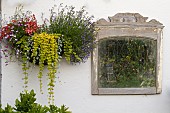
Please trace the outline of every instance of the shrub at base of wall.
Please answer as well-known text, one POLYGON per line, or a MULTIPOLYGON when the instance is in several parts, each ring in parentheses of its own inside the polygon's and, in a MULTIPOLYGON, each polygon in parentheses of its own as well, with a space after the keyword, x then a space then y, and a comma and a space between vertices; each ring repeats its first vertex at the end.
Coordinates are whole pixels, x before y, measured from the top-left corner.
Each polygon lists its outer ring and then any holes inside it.
POLYGON ((20 99, 16 99, 15 102, 15 107, 13 107, 7 104, 7 105, 4 109, 0 108, 0 113, 71 113, 65 105, 63 105, 60 107, 54 106, 56 105, 42 106, 42 105, 35 102, 36 100, 34 90, 31 90, 30 92, 20 93, 20 99))

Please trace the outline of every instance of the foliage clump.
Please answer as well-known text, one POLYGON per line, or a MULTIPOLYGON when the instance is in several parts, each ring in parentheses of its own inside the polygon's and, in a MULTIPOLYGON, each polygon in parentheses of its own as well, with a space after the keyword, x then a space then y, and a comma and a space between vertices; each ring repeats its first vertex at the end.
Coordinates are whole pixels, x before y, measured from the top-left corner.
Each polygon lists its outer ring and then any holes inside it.
POLYGON ((89 57, 91 52, 94 47, 95 35, 95 27, 93 21, 92 23, 93 17, 94 16, 88 16, 88 14, 85 10, 85 7, 83 7, 78 11, 75 10, 75 7, 71 6, 67 6, 63 7, 62 5, 62 3, 58 9, 58 12, 55 12, 55 8, 54 6, 51 10, 51 14, 49 22, 49 26, 46 24, 44 24, 46 31, 52 33, 58 33, 63 35, 62 41, 63 47, 63 53, 66 60, 70 63, 85 62, 88 58, 89 57))
POLYGON ((13 107, 8 104, 7 105, 4 109, 1 106, 0 109, 0 113, 71 113, 65 105, 63 105, 60 107, 54 106, 56 105, 43 106, 40 104, 36 103, 36 97, 35 97, 36 95, 32 89, 30 92, 20 93, 20 98, 15 100, 15 107, 13 107))

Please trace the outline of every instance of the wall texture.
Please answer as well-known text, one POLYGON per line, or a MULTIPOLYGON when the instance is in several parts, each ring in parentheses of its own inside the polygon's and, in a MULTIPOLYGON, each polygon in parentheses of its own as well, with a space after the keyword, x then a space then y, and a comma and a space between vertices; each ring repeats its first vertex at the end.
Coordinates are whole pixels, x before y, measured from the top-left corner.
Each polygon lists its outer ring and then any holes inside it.
MULTIPOLYGON (((55 102, 58 106, 64 104, 68 106, 73 113, 170 113, 170 85, 168 84, 170 81, 170 68, 169 70, 170 64, 170 51, 169 53, 170 47, 169 40, 170 32, 170 17, 169 8, 170 0, 106 0, 33 0, 2 0, 2 13, 7 15, 6 17, 13 14, 15 10, 15 7, 22 3, 24 6, 25 10, 30 10, 37 15, 39 21, 42 11, 48 17, 49 13, 49 9, 55 4, 59 5, 60 3, 64 3, 64 5, 74 5, 78 10, 81 6, 85 5, 87 10, 90 15, 95 15, 95 20, 102 18, 107 18, 108 16, 112 16, 117 13, 124 12, 139 13, 144 16, 149 17, 149 19, 156 19, 165 25, 163 38, 163 54, 164 52, 163 61, 163 82, 162 84, 163 88, 163 92, 158 95, 119 95, 95 96, 91 95, 91 60, 89 59, 86 63, 78 65, 68 65, 64 60, 61 64, 60 69, 60 73, 57 74, 58 77, 55 90, 55 102)), ((14 99, 18 97, 20 92, 24 89, 22 88, 23 84, 22 77, 21 63, 16 62, 12 62, 7 66, 3 63, 6 61, 2 58, 2 96, 1 100, 4 107, 8 103, 14 105, 14 99)), ((43 104, 47 104, 47 95, 46 90, 47 88, 45 83, 44 85, 44 95, 40 94, 39 89, 39 84, 36 75, 38 71, 38 67, 34 67, 30 70, 29 81, 29 89, 34 89, 37 93, 38 100, 37 101, 43 104)), ((45 76, 42 80, 46 81, 45 76)))

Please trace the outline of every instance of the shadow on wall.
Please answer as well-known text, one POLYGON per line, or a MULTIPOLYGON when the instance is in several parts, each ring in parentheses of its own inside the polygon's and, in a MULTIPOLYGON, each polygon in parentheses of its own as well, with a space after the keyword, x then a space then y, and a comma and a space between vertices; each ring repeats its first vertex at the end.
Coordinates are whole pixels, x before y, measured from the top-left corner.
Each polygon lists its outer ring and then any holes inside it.
POLYGON ((103 2, 108 3, 112 2, 110 1, 112 0, 103 0, 103 2))
POLYGON ((17 6, 21 4, 24 5, 29 5, 35 2, 37 0, 7 0, 7 3, 11 6, 17 6))

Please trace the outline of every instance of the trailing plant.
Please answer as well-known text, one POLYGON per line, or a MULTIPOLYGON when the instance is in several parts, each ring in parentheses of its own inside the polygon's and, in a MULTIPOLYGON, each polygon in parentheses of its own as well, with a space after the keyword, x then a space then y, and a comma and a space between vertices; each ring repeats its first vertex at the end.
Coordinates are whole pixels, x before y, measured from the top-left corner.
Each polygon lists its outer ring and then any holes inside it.
POLYGON ((26 91, 25 93, 20 93, 20 98, 15 100, 15 107, 13 107, 7 104, 7 106, 3 109, 0 105, 0 113, 71 113, 65 105, 63 105, 60 107, 54 106, 56 105, 43 106, 40 104, 36 103, 36 97, 35 97, 36 95, 32 89, 30 92, 26 91))
POLYGON ((49 89, 48 87, 49 93, 49 100, 51 100, 51 98, 53 103, 54 101, 54 94, 53 90, 54 90, 56 74, 59 60, 60 60, 59 51, 60 45, 59 45, 57 40, 60 40, 60 34, 48 34, 44 32, 39 34, 34 34, 32 37, 33 43, 33 47, 32 54, 34 65, 38 56, 39 62, 39 73, 38 77, 40 80, 40 88, 42 91, 42 81, 41 79, 43 75, 44 66, 45 62, 47 63, 47 67, 49 71, 47 74, 48 75, 49 83, 48 82, 49 89), (39 53, 36 52, 39 51, 39 53))
POLYGON ((30 67, 30 61, 34 64, 39 66, 39 71, 38 76, 40 83, 40 90, 42 93, 42 78, 45 65, 47 65, 48 73, 47 71, 48 83, 49 104, 54 103, 54 92, 55 80, 59 63, 62 58, 64 57, 68 63, 76 63, 85 62, 89 56, 94 46, 95 34, 95 28, 92 21, 93 16, 88 16, 86 11, 85 11, 84 7, 79 11, 75 11, 75 8, 73 6, 65 7, 60 6, 58 13, 54 11, 54 6, 51 10, 51 14, 48 25, 46 20, 43 25, 38 25, 35 15, 31 11, 23 12, 23 7, 21 6, 16 9, 15 15, 11 16, 9 22, 6 22, 4 26, 0 30, 0 41, 5 43, 4 49, 2 50, 6 58, 7 57, 16 56, 17 59, 22 62, 22 68, 24 76, 24 87, 27 92, 28 76, 29 75, 28 71, 30 67))

